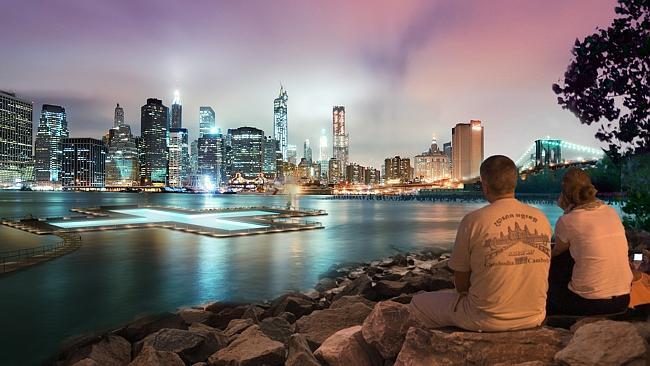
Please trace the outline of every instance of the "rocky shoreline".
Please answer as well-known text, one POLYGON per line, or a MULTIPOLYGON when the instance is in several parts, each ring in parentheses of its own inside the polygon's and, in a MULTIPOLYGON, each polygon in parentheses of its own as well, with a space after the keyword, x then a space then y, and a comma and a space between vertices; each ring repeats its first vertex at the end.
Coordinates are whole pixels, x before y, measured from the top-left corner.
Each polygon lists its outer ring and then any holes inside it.
POLYGON ((313 290, 304 293, 289 292, 271 301, 255 304, 239 304, 220 302, 181 309, 177 312, 141 318, 120 328, 100 334, 82 337, 66 345, 48 364, 57 365, 174 365, 247 366, 251 365, 328 366, 358 365, 363 366, 460 365, 645 365, 650 359, 650 324, 645 317, 622 321, 602 318, 564 318, 548 319, 547 326, 523 331, 496 333, 465 332, 454 329, 428 330, 409 319, 407 304, 415 293, 453 288, 452 274, 447 265, 449 253, 426 252, 401 254, 369 263, 349 263, 334 267, 323 275, 313 290))

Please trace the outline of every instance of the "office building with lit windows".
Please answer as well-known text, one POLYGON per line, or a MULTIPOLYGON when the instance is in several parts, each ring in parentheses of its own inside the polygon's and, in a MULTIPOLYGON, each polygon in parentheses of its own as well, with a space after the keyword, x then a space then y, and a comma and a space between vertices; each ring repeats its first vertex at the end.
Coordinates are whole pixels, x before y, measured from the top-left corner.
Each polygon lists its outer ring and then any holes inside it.
POLYGON ((158 186, 164 186, 167 182, 168 154, 167 148, 168 128, 168 107, 164 106, 161 99, 149 98, 144 106, 141 107, 141 169, 140 176, 142 185, 147 186, 151 185, 158 186))
POLYGON ((281 85, 279 96, 274 99, 274 114, 273 135, 274 139, 278 141, 279 147, 284 161, 288 161, 288 95, 285 89, 281 85))
POLYGON ((199 137, 203 137, 204 135, 221 133, 216 128, 216 116, 214 111, 212 107, 208 106, 201 106, 199 109, 199 137))
POLYGON ((169 133, 168 156, 168 186, 177 188, 185 186, 186 183, 189 176, 189 143, 188 130, 184 128, 170 128, 169 133))
POLYGON ((333 157, 340 162, 340 171, 339 173, 343 178, 345 174, 345 167, 347 167, 349 160, 349 137, 346 131, 345 106, 334 106, 332 114, 333 128, 333 157))
POLYGON ((430 183, 449 179, 451 174, 448 156, 443 151, 439 149, 435 135, 428 150, 414 157, 414 178, 421 182, 430 183))
POLYGON ((62 161, 63 157, 62 144, 61 146, 62 139, 67 138, 69 134, 65 110, 62 106, 45 104, 42 107, 35 144, 34 178, 37 185, 45 186, 56 187, 61 185, 62 161))
POLYGON ((263 172, 263 164, 264 160, 263 147, 265 139, 264 132, 259 129, 251 127, 239 127, 241 128, 228 129, 228 133, 230 140, 231 155, 230 170, 233 176, 239 173, 244 179, 257 179, 263 172))
POLYGON ((115 109, 114 127, 109 130, 104 142, 107 148, 106 169, 106 186, 125 187, 140 185, 139 172, 139 153, 135 139, 132 134, 130 126, 125 123, 124 114, 124 110, 118 103, 115 109))
POLYGON ((33 142, 32 138, 33 130, 33 107, 32 103, 16 97, 16 94, 3 91, 0 91, 0 188, 19 188, 27 184, 33 180, 33 142))
POLYGON ((484 157, 484 129, 480 120, 472 120, 468 123, 458 123, 452 130, 452 179, 459 182, 470 182, 480 179, 480 166, 484 157))
POLYGON ((199 184, 203 189, 212 190, 224 183, 226 179, 225 139, 223 135, 219 134, 205 134, 197 140, 197 159, 199 180, 199 184))
POLYGON ((63 152, 61 181, 64 188, 101 188, 105 186, 105 174, 106 148, 101 140, 90 138, 64 138, 61 143, 63 152))

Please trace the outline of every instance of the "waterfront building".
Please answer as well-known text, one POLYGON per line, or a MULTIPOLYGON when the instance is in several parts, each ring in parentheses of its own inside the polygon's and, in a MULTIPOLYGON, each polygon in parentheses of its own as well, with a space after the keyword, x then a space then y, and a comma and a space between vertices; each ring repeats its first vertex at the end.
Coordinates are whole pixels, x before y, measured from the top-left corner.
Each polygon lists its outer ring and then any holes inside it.
POLYGON ((472 120, 468 123, 458 123, 452 130, 452 180, 462 182, 469 182, 479 179, 480 175, 480 164, 482 163, 484 155, 484 130, 480 120, 472 120))
POLYGON ((207 133, 198 139, 197 144, 198 174, 200 175, 199 184, 203 188, 207 190, 211 190, 219 186, 224 182, 226 176, 225 153, 226 155, 225 144, 225 140, 223 135, 218 133, 212 134, 207 133))
POLYGON ((301 181, 307 181, 311 180, 312 176, 311 175, 311 165, 307 160, 307 159, 303 157, 300 161, 297 168, 298 170, 298 179, 299 177, 301 181))
POLYGON ((199 170, 198 169, 198 139, 194 139, 190 144, 190 175, 197 175, 199 170))
POLYGON ((263 146, 265 138, 263 130, 251 127, 241 127, 232 129, 227 130, 231 140, 230 144, 232 160, 231 165, 231 173, 234 177, 238 172, 244 179, 257 179, 263 172, 263 146))
POLYGON ((124 125, 125 123, 125 118, 124 109, 117 103, 116 107, 114 111, 114 127, 118 127, 124 125))
POLYGON ((63 153, 61 182, 63 187, 88 188, 103 188, 105 185, 105 164, 107 152, 105 146, 101 140, 90 138, 63 138, 61 144, 63 153))
POLYGON ((385 170, 385 179, 387 183, 391 183, 406 182, 410 181, 412 177, 412 169, 409 158, 402 158, 399 156, 395 156, 391 158, 386 158, 384 162, 385 170))
POLYGON ((263 170, 264 176, 271 179, 275 179, 279 177, 279 171, 281 171, 282 156, 279 147, 279 142, 271 136, 267 136, 264 140, 263 151, 263 170))
POLYGON ((32 103, 16 97, 16 94, 3 91, 0 91, 0 188, 20 187, 33 180, 33 144, 32 140, 33 128, 33 107, 32 103))
POLYGON ((140 175, 139 150, 132 134, 130 126, 125 123, 123 108, 118 103, 115 109, 114 127, 110 129, 104 137, 103 142, 107 149, 107 153, 105 166, 106 170, 105 180, 106 186, 121 186, 126 187, 139 185, 140 175))
POLYGON ((309 139, 307 139, 304 141, 303 150, 303 156, 307 161, 310 166, 313 162, 312 155, 312 150, 309 139))
POLYGON ((328 180, 329 184, 338 184, 343 182, 341 163, 338 159, 334 158, 330 158, 328 165, 328 180))
POLYGON ((199 109, 199 137, 203 137, 204 135, 211 134, 216 134, 221 132, 216 130, 216 119, 214 110, 209 106, 201 106, 199 109))
POLYGON ((297 160, 297 146, 290 143, 287 147, 287 154, 286 161, 291 163, 295 165, 297 165, 298 161, 297 160))
POLYGON ((365 184, 365 167, 359 165, 355 163, 352 163, 346 166, 346 170, 345 179, 347 183, 354 184, 365 184))
POLYGON ((61 140, 69 136, 65 109, 63 107, 56 105, 43 104, 35 143, 35 153, 34 178, 38 185, 57 186, 61 185, 60 178, 61 180, 63 154, 61 140))
POLYGON ((447 156, 443 151, 439 149, 435 135, 434 135, 430 146, 428 150, 414 157, 414 175, 419 181, 429 183, 449 179, 451 175, 449 168, 450 167, 447 156))
POLYGON ((376 185, 381 183, 381 174, 380 170, 370 167, 368 167, 365 171, 365 184, 368 185, 376 185))
POLYGON ((141 184, 146 186, 151 185, 158 186, 162 186, 166 184, 167 177, 168 157, 167 145, 168 133, 168 108, 162 104, 162 100, 153 98, 149 98, 144 106, 141 107, 141 184))
POLYGON ((284 161, 288 161, 288 107, 288 94, 281 85, 279 96, 274 99, 274 113, 273 136, 278 142, 284 161))
POLYGON ((168 186, 173 187, 183 187, 188 179, 189 163, 188 129, 183 128, 171 128, 169 131, 168 166, 168 186))
POLYGON ((451 175, 453 169, 452 152, 453 150, 451 140, 450 142, 444 143, 443 146, 443 151, 446 156, 447 156, 449 168, 448 168, 451 175))
POLYGON ((179 92, 177 89, 174 93, 173 101, 171 107, 170 129, 182 128, 182 106, 179 92))
POLYGON ((318 161, 321 162, 328 162, 329 160, 329 152, 328 141, 326 133, 326 129, 322 129, 321 134, 319 140, 319 154, 318 161))
POLYGON ((310 171, 310 176, 312 177, 312 181, 321 181, 322 179, 321 163, 312 163, 310 171))
POLYGON ((339 173, 342 177, 345 173, 345 168, 348 164, 349 158, 349 137, 346 132, 345 115, 345 106, 333 106, 333 157, 340 162, 340 171, 339 173))

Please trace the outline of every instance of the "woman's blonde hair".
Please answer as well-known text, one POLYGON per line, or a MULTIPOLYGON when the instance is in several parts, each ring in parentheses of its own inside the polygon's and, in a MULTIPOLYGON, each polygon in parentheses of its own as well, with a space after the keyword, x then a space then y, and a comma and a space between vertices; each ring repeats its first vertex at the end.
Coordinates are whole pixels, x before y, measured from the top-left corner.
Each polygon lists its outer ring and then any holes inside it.
POLYGON ((577 206, 592 202, 597 199, 596 198, 597 189, 593 186, 591 179, 587 173, 581 169, 574 167, 568 169, 563 178, 562 183, 562 191, 566 200, 572 205, 577 206))

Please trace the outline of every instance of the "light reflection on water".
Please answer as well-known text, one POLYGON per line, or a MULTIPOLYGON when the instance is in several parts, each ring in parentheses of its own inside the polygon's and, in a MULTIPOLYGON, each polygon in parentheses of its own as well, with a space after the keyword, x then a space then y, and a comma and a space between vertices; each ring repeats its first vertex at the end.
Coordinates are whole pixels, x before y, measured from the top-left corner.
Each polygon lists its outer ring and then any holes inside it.
MULTIPOLYGON (((82 233, 84 246, 76 252, 30 269, 0 278, 0 365, 37 363, 54 352, 61 341, 69 336, 113 326, 130 320, 138 315, 175 309, 180 306, 198 304, 216 300, 255 301, 272 298, 289 289, 304 290, 311 288, 318 281, 318 275, 337 262, 374 260, 401 250, 406 251, 437 247, 448 248, 454 239, 456 226, 464 214, 483 205, 453 203, 325 200, 317 197, 303 197, 300 202, 301 207, 327 210, 328 216, 313 218, 323 223, 326 229, 221 239, 161 229, 147 229, 82 233)), ((0 192, 0 216, 20 216, 30 213, 36 216, 65 216, 72 207, 133 204, 173 206, 192 208, 274 205, 284 206, 286 198, 279 196, 229 195, 221 196, 168 194, 0 192)), ((41 237, 0 226, 0 251, 21 247, 30 247, 54 240, 50 237, 41 237)), ((556 207, 542 206, 554 222, 561 212, 556 207)))

